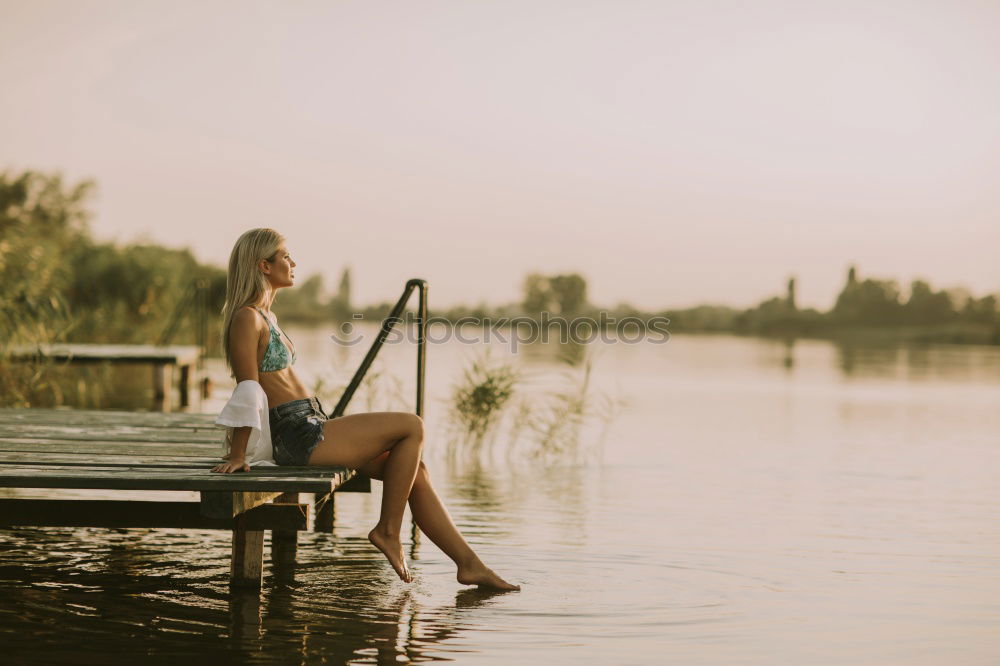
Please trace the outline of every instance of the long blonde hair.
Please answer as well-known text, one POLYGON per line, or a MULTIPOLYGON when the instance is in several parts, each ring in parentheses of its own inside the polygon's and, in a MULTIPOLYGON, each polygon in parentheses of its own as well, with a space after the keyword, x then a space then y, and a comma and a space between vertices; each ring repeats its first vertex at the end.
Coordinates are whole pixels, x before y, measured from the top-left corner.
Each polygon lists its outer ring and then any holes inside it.
POLYGON ((264 273, 257 268, 261 260, 273 261, 275 255, 285 239, 275 230, 268 228, 256 228, 243 233, 236 242, 230 256, 227 277, 225 302, 223 308, 222 345, 226 362, 231 372, 231 376, 235 376, 230 353, 230 332, 234 316, 243 307, 260 305, 269 291, 269 285, 264 273))

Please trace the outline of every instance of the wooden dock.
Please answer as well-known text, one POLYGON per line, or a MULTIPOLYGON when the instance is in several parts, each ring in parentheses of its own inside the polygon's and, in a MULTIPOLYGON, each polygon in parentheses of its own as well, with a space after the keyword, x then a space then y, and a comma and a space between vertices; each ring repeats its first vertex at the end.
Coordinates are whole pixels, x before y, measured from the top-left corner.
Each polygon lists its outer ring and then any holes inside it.
POLYGON ((232 530, 232 560, 230 582, 234 585, 259 587, 262 579, 264 530, 272 530, 272 561, 281 564, 295 561, 298 530, 332 531, 333 491, 369 491, 371 482, 342 467, 259 467, 248 473, 220 474, 209 471, 220 462, 222 430, 213 426, 215 415, 49 409, 0 409, 0 488, 95 489, 114 491, 120 498, 99 500, 0 498, 0 528, 20 526, 52 526, 223 529, 232 530), (129 490, 198 491, 201 501, 173 502, 130 500, 129 490), (313 501, 300 503, 299 493, 313 494, 313 501))
POLYGON ((117 344, 80 344, 20 345, 10 348, 10 358, 22 362, 40 358, 63 362, 78 363, 148 364, 152 366, 153 398, 153 409, 160 411, 170 411, 174 367, 179 369, 179 403, 182 408, 190 405, 190 386, 193 366, 198 362, 202 350, 199 346, 180 345, 168 346, 117 344))

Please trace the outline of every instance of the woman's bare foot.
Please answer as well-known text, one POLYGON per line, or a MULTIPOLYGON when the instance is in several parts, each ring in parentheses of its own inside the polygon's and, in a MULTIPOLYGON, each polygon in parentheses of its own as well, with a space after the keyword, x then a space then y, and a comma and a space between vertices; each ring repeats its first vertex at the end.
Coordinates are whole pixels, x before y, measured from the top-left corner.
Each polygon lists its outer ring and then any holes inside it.
POLYGON ((401 543, 398 535, 394 536, 383 533, 377 526, 368 535, 370 542, 383 553, 396 572, 400 579, 407 583, 412 582, 412 577, 407 568, 401 543))
POLYGON ((500 590, 511 591, 520 590, 520 586, 509 583, 504 580, 481 562, 479 562, 468 566, 459 568, 457 575, 458 582, 465 585, 476 585, 480 587, 500 590))

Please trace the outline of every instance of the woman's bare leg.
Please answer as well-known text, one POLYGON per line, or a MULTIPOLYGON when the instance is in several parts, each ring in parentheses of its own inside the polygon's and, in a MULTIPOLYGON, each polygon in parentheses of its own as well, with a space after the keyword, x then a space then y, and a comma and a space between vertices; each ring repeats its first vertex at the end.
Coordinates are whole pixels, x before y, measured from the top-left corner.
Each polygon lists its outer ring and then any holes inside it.
MULTIPOLYGON (((458 566, 457 579, 461 584, 489 587, 505 590, 516 590, 520 588, 505 581, 485 565, 472 549, 459 531, 433 486, 426 466, 421 461, 409 498, 409 503, 413 517, 419 528, 458 566)), ((384 454, 359 468, 361 472, 376 479, 382 479, 389 456, 384 454)))
POLYGON ((402 580, 409 583, 412 578, 407 568, 400 538, 403 513, 417 473, 424 436, 422 419, 414 414, 398 412, 376 412, 341 417, 324 422, 324 439, 314 450, 309 460, 309 465, 336 465, 356 469, 384 453, 383 474, 383 492, 379 522, 369 534, 369 539, 386 557, 402 580))

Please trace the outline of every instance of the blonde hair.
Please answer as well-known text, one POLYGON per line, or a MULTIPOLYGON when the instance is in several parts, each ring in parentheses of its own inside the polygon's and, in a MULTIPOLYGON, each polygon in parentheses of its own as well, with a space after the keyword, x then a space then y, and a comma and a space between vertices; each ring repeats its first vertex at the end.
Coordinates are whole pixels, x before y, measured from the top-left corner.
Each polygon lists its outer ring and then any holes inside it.
POLYGON ((223 320, 222 331, 222 345, 226 362, 231 372, 231 376, 235 376, 230 355, 230 332, 234 315, 244 307, 260 305, 269 290, 269 285, 264 273, 257 268, 261 260, 273 261, 275 255, 285 239, 275 230, 268 228, 256 228, 243 233, 236 242, 230 256, 227 276, 225 301, 222 311, 223 320))

